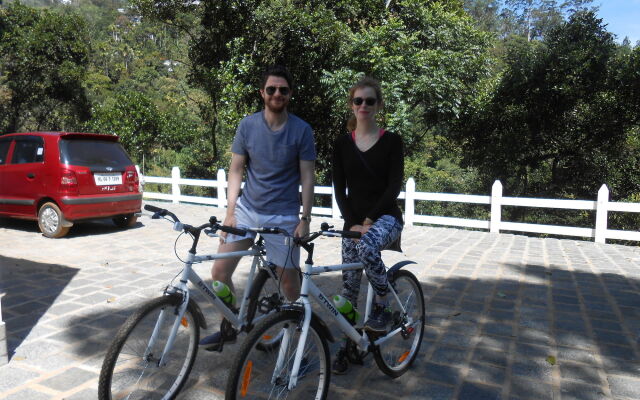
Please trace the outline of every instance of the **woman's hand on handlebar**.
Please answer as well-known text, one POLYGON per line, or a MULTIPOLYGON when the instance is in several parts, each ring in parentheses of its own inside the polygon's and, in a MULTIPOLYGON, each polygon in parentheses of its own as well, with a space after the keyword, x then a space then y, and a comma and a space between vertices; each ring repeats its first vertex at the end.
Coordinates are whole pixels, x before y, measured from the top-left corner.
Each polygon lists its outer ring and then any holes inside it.
MULTIPOLYGON (((358 225, 353 225, 349 230, 353 232, 357 232, 361 234, 361 235, 365 235, 363 234, 366 233, 364 226, 362 225, 356 224, 358 225)), ((356 242, 360 240, 359 238, 353 238, 352 240, 356 241, 356 242)), ((368 231, 368 228, 367 229, 368 231)))

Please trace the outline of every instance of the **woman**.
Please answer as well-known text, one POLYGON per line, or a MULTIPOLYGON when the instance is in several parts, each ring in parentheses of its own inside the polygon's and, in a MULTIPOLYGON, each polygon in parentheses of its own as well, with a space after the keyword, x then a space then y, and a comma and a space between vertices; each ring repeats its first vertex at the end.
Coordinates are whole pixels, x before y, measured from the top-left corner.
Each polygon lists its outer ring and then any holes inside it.
MULTIPOLYGON (((362 235, 360 240, 342 239, 342 263, 363 262, 369 280, 376 294, 371 315, 363 326, 366 331, 377 335, 386 333, 391 319, 387 298, 388 284, 385 266, 381 258, 380 251, 399 238, 403 225, 402 214, 396 202, 402 185, 404 164, 403 159, 403 144, 400 136, 379 127, 375 117, 384 105, 380 84, 374 79, 365 76, 350 89, 348 102, 353 114, 347 125, 349 133, 341 136, 335 141, 333 157, 333 180, 337 202, 345 222, 344 230, 359 231, 362 235)), ((343 295, 356 307, 359 292, 362 270, 343 271, 343 295)), ((345 350, 341 349, 338 353, 333 367, 334 373, 345 373, 347 366, 345 350)))

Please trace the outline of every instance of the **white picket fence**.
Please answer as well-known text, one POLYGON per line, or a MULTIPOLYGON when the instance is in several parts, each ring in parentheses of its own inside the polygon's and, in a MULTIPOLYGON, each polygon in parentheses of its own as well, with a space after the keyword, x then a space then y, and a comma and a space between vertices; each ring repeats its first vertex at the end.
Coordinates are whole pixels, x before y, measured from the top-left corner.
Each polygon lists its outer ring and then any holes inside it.
MULTIPOLYGON (((610 212, 627 212, 640 213, 640 203, 609 202, 609 191, 606 185, 602 185, 595 201, 587 200, 569 200, 511 197, 502 197, 502 185, 500 181, 495 181, 490 196, 416 192, 414 178, 409 178, 406 183, 405 191, 401 192, 398 198, 404 200, 405 225, 411 225, 415 223, 484 229, 494 233, 505 231, 540 233, 565 236, 594 238, 595 242, 604 243, 609 239, 640 241, 640 231, 628 231, 607 229, 608 216, 610 212), (502 206, 509 206, 579 210, 596 210, 596 222, 594 228, 576 227, 510 222, 501 220, 502 206), (490 205, 490 220, 471 219, 415 214, 415 201, 426 201, 449 202, 490 205)), ((181 178, 179 167, 173 167, 171 177, 163 177, 141 176, 141 183, 171 184, 171 193, 162 193, 144 192, 144 198, 167 200, 175 203, 183 202, 214 205, 220 208, 226 208, 226 172, 218 169, 217 180, 210 180, 181 178), (185 185, 216 188, 217 198, 182 195, 180 185, 185 185)), ((331 207, 313 207, 312 211, 314 215, 328 216, 337 219, 341 217, 332 187, 315 186, 315 195, 328 195, 332 197, 331 207)))

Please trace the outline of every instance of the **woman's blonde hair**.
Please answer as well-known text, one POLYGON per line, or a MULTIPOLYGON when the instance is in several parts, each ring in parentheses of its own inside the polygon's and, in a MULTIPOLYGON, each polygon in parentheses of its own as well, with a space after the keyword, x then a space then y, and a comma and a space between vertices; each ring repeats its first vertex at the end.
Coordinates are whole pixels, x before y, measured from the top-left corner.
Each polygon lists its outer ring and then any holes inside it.
MULTIPOLYGON (((357 82, 349 89, 348 100, 348 108, 351 109, 351 105, 353 100, 355 91, 366 87, 370 87, 375 91, 377 100, 379 105, 382 106, 383 104, 383 99, 381 87, 379 81, 371 77, 365 76, 357 82)), ((348 131, 352 131, 356 129, 357 123, 357 118, 352 114, 347 123, 347 127, 348 131)))

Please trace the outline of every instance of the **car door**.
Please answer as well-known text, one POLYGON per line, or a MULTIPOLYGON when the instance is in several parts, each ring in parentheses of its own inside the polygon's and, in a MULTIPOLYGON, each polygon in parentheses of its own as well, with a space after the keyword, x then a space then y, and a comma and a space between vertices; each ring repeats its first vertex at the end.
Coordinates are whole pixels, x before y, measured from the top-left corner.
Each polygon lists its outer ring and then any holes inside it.
POLYGON ((7 206, 9 201, 8 196, 7 189, 8 191, 6 172, 6 166, 9 162, 8 158, 9 156, 9 152, 13 139, 12 137, 0 137, 0 213, 8 213, 7 206))
POLYGON ((38 199, 45 193, 46 181, 44 174, 45 169, 44 162, 44 141, 42 137, 33 135, 22 135, 14 137, 13 149, 10 162, 4 165, 3 180, 3 186, 6 210, 10 215, 32 217, 36 217, 36 208, 38 199))

